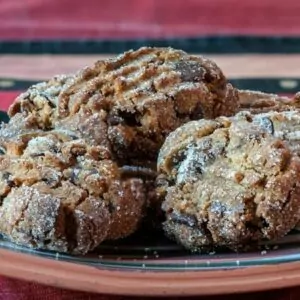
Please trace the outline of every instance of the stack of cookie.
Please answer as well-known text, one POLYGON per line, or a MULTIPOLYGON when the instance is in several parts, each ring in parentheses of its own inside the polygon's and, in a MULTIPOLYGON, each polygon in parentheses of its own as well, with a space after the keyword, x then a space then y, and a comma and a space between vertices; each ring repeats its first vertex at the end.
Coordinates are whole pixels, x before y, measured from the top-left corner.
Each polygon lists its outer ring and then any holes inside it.
POLYGON ((90 252, 103 241, 123 238, 135 232, 151 208, 160 206, 165 215, 163 227, 167 235, 192 250, 200 250, 208 246, 222 246, 237 247, 264 239, 273 239, 284 235, 294 227, 300 218, 300 163, 297 131, 300 126, 297 97, 290 99, 259 93, 238 91, 229 84, 219 67, 211 60, 169 48, 141 48, 108 60, 98 61, 94 65, 69 76, 59 76, 31 87, 17 98, 9 110, 10 120, 8 124, 3 124, 0 131, 0 197, 0 233, 13 242, 30 247, 77 254, 90 252))

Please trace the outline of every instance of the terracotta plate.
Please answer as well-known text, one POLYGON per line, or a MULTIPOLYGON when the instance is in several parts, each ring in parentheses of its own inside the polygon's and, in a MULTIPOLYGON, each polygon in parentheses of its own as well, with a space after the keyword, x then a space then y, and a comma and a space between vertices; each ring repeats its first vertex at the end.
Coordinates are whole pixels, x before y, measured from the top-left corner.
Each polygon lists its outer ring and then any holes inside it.
POLYGON ((293 232, 282 240, 263 246, 259 250, 248 253, 238 253, 222 252, 222 254, 212 253, 200 255, 192 255, 159 234, 154 238, 149 235, 137 235, 118 243, 102 245, 96 252, 83 257, 33 250, 17 246, 0 238, 0 274, 15 278, 34 281, 48 285, 92 292, 128 295, 190 295, 221 294, 235 292, 255 291, 300 285, 300 233, 293 232))

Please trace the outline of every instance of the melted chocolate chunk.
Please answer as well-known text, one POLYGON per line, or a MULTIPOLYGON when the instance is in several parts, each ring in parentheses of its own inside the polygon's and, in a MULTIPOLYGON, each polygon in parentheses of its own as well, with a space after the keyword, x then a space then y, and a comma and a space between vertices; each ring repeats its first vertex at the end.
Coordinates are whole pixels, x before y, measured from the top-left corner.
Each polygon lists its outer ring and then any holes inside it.
POLYGON ((176 68, 181 74, 181 79, 186 82, 193 81, 198 81, 201 79, 203 79, 205 71, 202 67, 200 63, 195 61, 181 61, 176 64, 176 68))

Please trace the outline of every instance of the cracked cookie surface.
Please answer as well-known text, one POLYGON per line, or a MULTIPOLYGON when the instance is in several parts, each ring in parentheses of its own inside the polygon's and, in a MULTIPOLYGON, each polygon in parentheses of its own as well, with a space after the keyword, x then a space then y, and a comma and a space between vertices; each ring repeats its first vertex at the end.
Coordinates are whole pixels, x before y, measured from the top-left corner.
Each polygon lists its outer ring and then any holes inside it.
POLYGON ((229 118, 222 117, 215 120, 206 120, 194 121, 182 126, 170 134, 162 148, 158 160, 158 167, 162 181, 160 192, 166 197, 163 206, 166 216, 164 227, 167 234, 187 248, 197 252, 209 247, 227 246, 233 248, 237 248, 256 243, 264 239, 275 239, 284 235, 294 227, 300 218, 300 159, 290 148, 288 143, 274 136, 267 130, 257 122, 242 116, 229 118))

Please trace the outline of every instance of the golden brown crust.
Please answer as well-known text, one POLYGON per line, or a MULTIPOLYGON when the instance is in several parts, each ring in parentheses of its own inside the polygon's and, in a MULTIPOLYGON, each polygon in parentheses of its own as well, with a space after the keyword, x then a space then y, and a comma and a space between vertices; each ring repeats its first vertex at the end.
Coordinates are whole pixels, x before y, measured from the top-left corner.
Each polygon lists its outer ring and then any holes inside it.
POLYGON ((161 151, 158 167, 166 183, 161 187, 166 196, 163 206, 167 220, 164 225, 166 233, 191 250, 199 251, 207 246, 224 246, 237 247, 265 239, 274 239, 282 236, 292 229, 300 218, 300 181, 299 177, 300 167, 300 161, 298 155, 289 147, 288 143, 275 137, 256 121, 250 118, 250 112, 246 118, 243 114, 232 118, 222 117, 214 121, 197 121, 189 123, 178 129, 169 137, 172 141, 167 140, 161 151), (171 149, 171 144, 178 146, 171 149), (183 136, 186 129, 187 135, 183 136))

